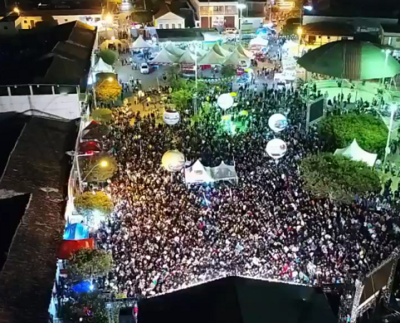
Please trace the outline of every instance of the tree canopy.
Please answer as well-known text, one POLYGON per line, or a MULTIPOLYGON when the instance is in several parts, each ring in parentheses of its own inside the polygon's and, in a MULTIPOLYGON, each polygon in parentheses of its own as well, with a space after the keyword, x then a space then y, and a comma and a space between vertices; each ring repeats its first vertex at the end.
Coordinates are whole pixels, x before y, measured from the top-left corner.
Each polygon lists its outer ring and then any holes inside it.
POLYGON ((112 268, 112 254, 103 250, 95 249, 78 249, 68 260, 68 270, 71 276, 76 279, 83 280, 91 279, 104 276, 110 272, 112 268))
POLYGON ((96 96, 97 100, 102 101, 112 101, 118 99, 118 98, 121 94, 122 88, 119 84, 117 80, 113 79, 110 81, 112 79, 106 79, 104 80, 100 80, 96 83, 95 88, 96 96))
POLYGON ((105 154, 97 154, 91 158, 87 158, 82 161, 83 162, 82 173, 82 177, 85 178, 87 182, 104 182, 112 177, 115 173, 117 169, 117 164, 115 158, 109 155, 105 154))
POLYGON ((225 78, 231 78, 235 76, 236 75, 236 71, 234 67, 230 65, 223 65, 221 71, 221 75, 225 78))
POLYGON ((381 190, 379 175, 364 162, 353 161, 346 157, 342 156, 338 156, 328 153, 319 153, 321 154, 312 155, 302 160, 301 165, 301 175, 306 189, 316 198, 328 198, 346 203, 350 203, 354 200, 356 195, 361 196, 369 192, 377 192, 381 190))
POLYGON ((284 26, 282 28, 281 33, 285 35, 295 35, 297 32, 297 28, 301 25, 300 22, 300 18, 288 18, 284 26))
POLYGON ((319 123, 319 130, 321 135, 327 142, 331 149, 343 148, 349 145, 355 138, 360 147, 369 152, 383 154, 385 147, 388 133, 388 129, 384 123, 379 117, 375 117, 371 115, 365 114, 357 115, 359 114, 350 113, 352 114, 337 115, 331 116, 324 119, 319 123))
POLYGON ((107 124, 107 123, 111 122, 112 118, 112 112, 110 109, 104 108, 97 108, 99 109, 95 109, 92 113, 91 116, 93 120, 98 122, 107 124))
POLYGON ((111 65, 112 65, 117 61, 118 57, 119 56, 117 51, 112 50, 108 49, 104 49, 99 52, 99 56, 106 64, 111 65))
POLYGON ((95 209, 103 213, 108 214, 112 212, 113 208, 113 204, 110 198, 103 192, 97 191, 96 193, 90 192, 85 192, 77 196, 74 201, 74 204, 77 210, 82 213, 93 212, 95 209))

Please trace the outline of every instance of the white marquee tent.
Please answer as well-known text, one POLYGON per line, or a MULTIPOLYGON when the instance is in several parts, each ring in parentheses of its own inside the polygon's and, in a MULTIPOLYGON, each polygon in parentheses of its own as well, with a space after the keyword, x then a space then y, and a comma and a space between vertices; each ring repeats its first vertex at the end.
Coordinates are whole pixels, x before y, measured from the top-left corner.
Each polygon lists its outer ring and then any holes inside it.
POLYGON ((210 65, 219 64, 219 65, 224 63, 226 59, 227 58, 218 54, 213 50, 211 50, 197 63, 200 65, 210 65))
POLYGON ((178 57, 175 56, 171 54, 170 54, 165 48, 161 50, 152 61, 152 63, 161 64, 170 64, 175 63, 178 61, 178 57))
POLYGON ((185 169, 185 179, 187 184, 192 183, 203 183, 214 182, 214 180, 211 175, 210 169, 209 167, 205 167, 200 161, 201 160, 197 160, 192 166, 185 169))
POLYGON ((94 73, 115 73, 115 72, 112 66, 107 64, 100 58, 96 65, 95 66, 93 70, 94 73))
MULTIPOLYGON (((189 49, 186 49, 182 56, 180 57, 178 61, 179 63, 194 64, 196 63, 196 59, 195 55, 191 53, 189 49)), ((200 60, 199 58, 198 61, 200 60)))
POLYGON ((355 161, 362 161, 366 163, 368 165, 372 167, 374 165, 377 158, 377 154, 370 153, 362 149, 358 144, 355 138, 352 143, 347 147, 342 149, 336 149, 334 153, 334 155, 340 155, 345 156, 355 161))
POLYGON ((168 43, 164 48, 171 54, 175 56, 179 57, 184 54, 185 50, 182 49, 176 46, 172 43, 168 43))
POLYGON ((265 39, 261 37, 256 37, 250 41, 249 47, 264 47, 268 46, 268 40, 265 39))
POLYGON ((224 65, 232 65, 239 66, 237 65, 248 67, 250 62, 250 60, 248 57, 243 55, 236 49, 228 58, 225 62, 224 65))
POLYGON ((152 46, 145 41, 141 35, 133 42, 132 47, 132 49, 139 49, 152 48, 152 46))
POLYGON ((220 165, 216 167, 214 167, 210 169, 213 180, 216 181, 227 180, 225 181, 233 180, 237 181, 238 177, 234 166, 227 165, 222 161, 220 165))
POLYGON ((236 49, 239 53, 245 56, 246 56, 251 59, 255 57, 254 56, 253 53, 245 49, 244 48, 241 44, 239 44, 236 49))
POLYGON ((219 55, 227 57, 231 54, 231 52, 223 48, 217 43, 212 47, 212 50, 216 52, 219 55))

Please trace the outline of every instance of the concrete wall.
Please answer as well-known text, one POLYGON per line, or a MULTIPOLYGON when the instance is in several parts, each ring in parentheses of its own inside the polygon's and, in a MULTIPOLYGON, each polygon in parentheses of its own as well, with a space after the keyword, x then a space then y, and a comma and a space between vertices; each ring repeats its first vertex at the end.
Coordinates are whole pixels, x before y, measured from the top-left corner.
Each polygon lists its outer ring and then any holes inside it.
POLYGON ((17 95, 13 96, 0 96, 0 113, 9 112, 24 112, 28 110, 36 110, 55 115, 63 118, 72 120, 80 117, 80 104, 78 94, 54 94, 52 95, 29 95, 21 96, 17 95))

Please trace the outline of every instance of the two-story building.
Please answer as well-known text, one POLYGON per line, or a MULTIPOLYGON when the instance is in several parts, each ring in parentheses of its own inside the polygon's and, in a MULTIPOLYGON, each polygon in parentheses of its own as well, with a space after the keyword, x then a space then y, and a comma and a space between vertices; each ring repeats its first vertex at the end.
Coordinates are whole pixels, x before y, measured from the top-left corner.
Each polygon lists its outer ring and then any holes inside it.
POLYGON ((393 56, 398 57, 400 57, 400 26, 399 24, 395 25, 391 24, 388 25, 384 24, 382 25, 381 26, 381 44, 387 46, 393 50, 393 56))

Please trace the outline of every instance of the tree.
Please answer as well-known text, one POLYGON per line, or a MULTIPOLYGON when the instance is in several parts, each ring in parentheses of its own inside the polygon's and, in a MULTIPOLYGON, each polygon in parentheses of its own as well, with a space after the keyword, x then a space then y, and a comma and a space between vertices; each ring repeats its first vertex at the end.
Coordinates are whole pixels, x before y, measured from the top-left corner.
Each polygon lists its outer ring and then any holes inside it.
POLYGON ((112 254, 103 250, 95 249, 80 249, 73 253, 68 260, 68 272, 74 279, 85 280, 106 276, 111 270, 112 268, 112 254))
POLYGON ((301 176, 304 182, 305 187, 315 198, 329 198, 341 202, 350 203, 354 200, 356 195, 362 196, 368 192, 377 192, 381 190, 379 175, 364 162, 353 161, 346 157, 342 156, 338 156, 328 153, 322 153, 310 156, 302 160, 301 165, 301 176))
POLYGON ((112 212, 113 208, 113 204, 110 198, 103 192, 97 191, 96 193, 90 192, 85 192, 77 196, 74 200, 74 204, 77 210, 82 213, 92 213, 95 209, 103 213, 108 214, 112 212))
POLYGON ((110 109, 104 108, 98 108, 93 111, 91 115, 92 119, 95 121, 106 124, 112 121, 112 112, 110 109))
POLYGON ((95 88, 96 96, 97 100, 104 101, 112 101, 117 99, 121 94, 122 88, 117 81, 118 80, 113 79, 108 79, 100 80, 96 83, 95 88))
POLYGON ((82 162, 83 166, 82 167, 82 177, 85 178, 87 182, 104 182, 112 177, 115 173, 117 169, 117 163, 114 157, 106 154, 98 154, 90 158, 84 159, 82 162))
POLYGON ((235 76, 236 75, 236 71, 234 67, 230 65, 223 65, 221 71, 221 75, 225 78, 231 78, 235 76))
POLYGON ((285 24, 282 28, 281 33, 285 35, 295 35, 297 32, 297 28, 301 25, 300 23, 300 19, 298 18, 291 18, 287 20, 285 24))
POLYGON ((190 90, 186 89, 179 89, 181 90, 174 91, 171 96, 172 102, 175 106, 176 109, 181 112, 187 108, 188 104, 189 101, 193 98, 193 94, 190 90))
POLYGON ((383 121, 379 118, 366 114, 359 115, 355 113, 328 117, 319 123, 319 130, 321 135, 326 141, 330 149, 343 148, 349 145, 355 138, 362 149, 370 152, 381 154, 383 153, 385 148, 388 132, 387 128, 383 121))
POLYGON ((148 23, 152 21, 152 13, 150 12, 140 11, 142 12, 133 12, 131 16, 132 21, 136 23, 143 24, 144 24, 148 23))
POLYGON ((99 56, 106 64, 111 65, 112 65, 117 61, 118 57, 118 52, 113 50, 107 49, 105 49, 100 51, 99 56))
POLYGON ((81 322, 94 323, 108 323, 108 318, 105 300, 102 296, 100 292, 92 292, 90 293, 74 294, 72 298, 68 298, 67 302, 63 303, 62 304, 58 313, 59 317, 66 323, 72 322, 75 323, 81 322))

